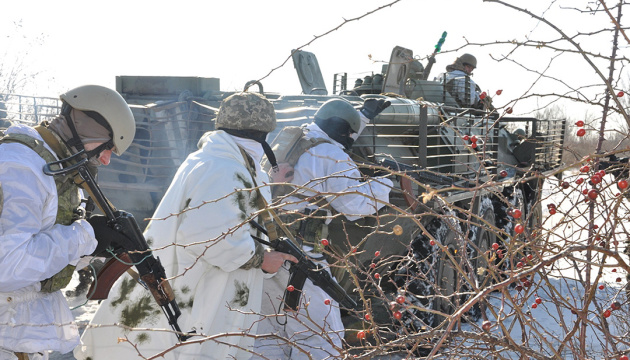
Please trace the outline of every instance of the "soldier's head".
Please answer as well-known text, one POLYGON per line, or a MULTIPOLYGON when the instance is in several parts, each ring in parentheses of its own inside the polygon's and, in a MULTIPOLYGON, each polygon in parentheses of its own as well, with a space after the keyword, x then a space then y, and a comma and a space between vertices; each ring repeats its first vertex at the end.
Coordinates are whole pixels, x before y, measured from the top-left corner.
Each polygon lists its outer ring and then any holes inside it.
POLYGON ((354 141, 353 134, 359 133, 361 129, 361 119, 358 112, 348 101, 341 99, 332 99, 325 102, 317 111, 314 116, 315 122, 329 137, 343 145, 346 149, 350 149, 354 141))
POLYGON ((276 116, 274 106, 264 97, 256 93, 241 92, 231 95, 224 99, 220 106, 216 120, 216 129, 224 131, 231 135, 239 137, 251 139, 261 143, 266 155, 272 166, 276 167, 275 157, 271 149, 266 141, 267 134, 275 129, 276 125, 276 116))
POLYGON ((469 76, 472 72, 477 66, 477 61, 475 57, 471 54, 465 53, 457 58, 453 64, 449 66, 455 70, 460 70, 466 72, 469 76))
POLYGON ((97 85, 84 85, 72 89, 60 95, 62 103, 62 117, 57 118, 51 123, 52 127, 73 151, 85 150, 89 158, 99 160, 92 162, 107 164, 112 152, 120 156, 130 145, 134 138, 136 129, 135 120, 129 106, 120 94, 109 88, 97 85))

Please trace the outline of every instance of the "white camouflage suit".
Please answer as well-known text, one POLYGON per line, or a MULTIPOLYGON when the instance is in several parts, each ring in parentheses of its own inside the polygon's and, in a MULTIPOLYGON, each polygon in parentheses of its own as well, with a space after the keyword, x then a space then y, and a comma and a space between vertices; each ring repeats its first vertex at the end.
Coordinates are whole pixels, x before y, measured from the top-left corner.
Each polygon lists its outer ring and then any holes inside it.
MULTIPOLYGON (((332 207, 351 221, 356 220, 366 215, 374 214, 389 201, 389 193, 393 184, 388 178, 379 178, 363 182, 359 181, 362 176, 354 163, 344 151, 342 145, 331 138, 313 122, 305 127, 306 138, 323 138, 329 142, 319 144, 307 150, 298 160, 294 168, 294 178, 291 183, 313 189, 314 193, 305 193, 309 195, 317 193, 347 193, 335 198, 331 203, 332 207)), ((331 305, 325 305, 325 300, 331 297, 307 279, 303 289, 302 304, 309 303, 308 307, 301 306, 297 319, 291 316, 283 317, 279 322, 286 321, 286 325, 282 326, 275 318, 266 318, 259 326, 259 334, 274 332, 293 341, 296 346, 291 346, 273 339, 257 340, 256 351, 271 359, 319 359, 336 358, 340 354, 335 348, 342 348, 342 340, 344 336, 344 329, 337 302, 331 300, 331 305)), ((262 313, 276 313, 288 281, 288 268, 279 271, 273 278, 265 279, 262 313)), ((304 208, 306 203, 286 207, 291 210, 304 208)), ((326 260, 321 260, 321 264, 327 265, 326 260)), ((304 250, 312 250, 306 246, 304 250)))
MULTIPOLYGON (((216 340, 181 346, 165 354, 163 358, 172 360, 213 359, 249 359, 254 340, 246 334, 256 334, 256 314, 260 309, 264 271, 258 268, 240 269, 255 255, 255 241, 251 236, 251 226, 245 221, 257 208, 255 199, 257 191, 234 191, 254 186, 239 147, 243 148, 258 164, 263 154, 259 142, 232 136, 222 131, 205 133, 199 143, 200 149, 190 155, 180 167, 145 232, 146 239, 162 262, 174 291, 182 313, 179 324, 183 332, 196 331, 197 336, 188 341, 201 340, 203 336, 216 337, 216 340)), ((119 342, 118 338, 127 338, 145 356, 152 356, 177 344, 176 336, 171 332, 143 330, 149 329, 170 329, 165 317, 148 291, 137 285, 130 288, 134 282, 128 275, 124 275, 113 287, 107 300, 103 301, 90 324, 101 325, 120 323, 142 329, 131 331, 115 326, 88 328, 82 336, 83 347, 74 352, 77 359, 107 360, 112 359, 120 360, 138 358, 137 352, 128 342, 119 342)), ((257 166, 256 183, 267 182, 269 177, 257 166)), ((270 194, 268 188, 263 188, 260 193, 269 200, 270 194)))
MULTIPOLYGON (((66 300, 61 291, 49 293, 40 292, 40 282, 59 272, 70 263, 76 265, 81 256, 92 253, 97 245, 92 228, 86 220, 79 220, 67 225, 55 224, 58 207, 58 196, 54 178, 43 173, 42 169, 46 162, 41 156, 27 146, 17 143, 0 144, 0 182, 4 199, 0 217, 0 360, 15 359, 13 352, 29 353, 30 359, 48 359, 45 349, 66 353, 72 351, 79 343, 79 332, 66 300)), ((40 134, 30 126, 15 125, 7 129, 7 133, 23 134, 42 141, 40 134)), ((53 154, 52 149, 46 144, 46 148, 53 154)))

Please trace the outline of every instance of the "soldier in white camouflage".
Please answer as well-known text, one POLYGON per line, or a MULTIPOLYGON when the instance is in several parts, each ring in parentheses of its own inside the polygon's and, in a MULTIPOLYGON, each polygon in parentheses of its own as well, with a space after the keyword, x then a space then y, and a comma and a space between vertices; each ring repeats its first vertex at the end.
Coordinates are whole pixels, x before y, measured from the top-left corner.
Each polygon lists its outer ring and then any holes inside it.
POLYGON ((169 348, 174 348, 163 355, 163 359, 249 359, 254 341, 248 334, 255 334, 263 295, 263 278, 266 274, 275 273, 286 260, 297 261, 293 256, 264 248, 252 235, 263 236, 250 223, 270 199, 269 188, 254 189, 270 180, 259 164, 265 151, 270 151, 265 138, 276 126, 275 112, 272 104, 261 95, 245 92, 231 95, 222 102, 216 120, 216 130, 204 134, 198 144, 199 150, 189 155, 180 167, 145 232, 145 239, 152 244, 164 267, 182 312, 178 322, 184 332, 194 332, 193 341, 202 340, 206 337, 212 337, 203 342, 180 346, 171 332, 162 330, 171 328, 163 315, 153 312, 140 312, 129 315, 128 308, 141 308, 146 300, 146 291, 140 286, 128 287, 136 282, 129 276, 123 275, 110 291, 109 299, 104 301, 92 320, 94 325, 118 323, 124 326, 145 329, 140 331, 131 332, 121 327, 89 327, 82 337, 84 347, 74 352, 77 359, 129 359, 138 357, 138 352, 147 357, 169 348), (120 338, 129 337, 130 342, 119 342, 120 338))

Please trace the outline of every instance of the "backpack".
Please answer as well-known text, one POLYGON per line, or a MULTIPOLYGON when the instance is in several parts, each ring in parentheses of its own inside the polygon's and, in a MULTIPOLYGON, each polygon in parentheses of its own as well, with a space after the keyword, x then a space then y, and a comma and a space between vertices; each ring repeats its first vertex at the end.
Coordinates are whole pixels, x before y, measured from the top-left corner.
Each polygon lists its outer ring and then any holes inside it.
MULTIPOLYGON (((277 163, 287 163, 292 166, 296 165, 300 157, 308 150, 322 143, 332 143, 328 140, 320 138, 314 138, 306 139, 304 126, 286 126, 280 130, 278 134, 270 144, 270 146, 276 158, 277 163)), ((272 193, 274 198, 289 194, 294 190, 292 186, 285 185, 272 186, 272 193)), ((264 157, 261 166, 267 172, 271 170, 271 165, 266 157, 264 157)))

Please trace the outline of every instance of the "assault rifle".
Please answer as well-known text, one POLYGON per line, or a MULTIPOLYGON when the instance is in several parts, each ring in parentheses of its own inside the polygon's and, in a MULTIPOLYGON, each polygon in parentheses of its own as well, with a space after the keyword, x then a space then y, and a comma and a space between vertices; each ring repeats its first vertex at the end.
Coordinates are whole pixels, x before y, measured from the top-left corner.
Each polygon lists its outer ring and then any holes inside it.
POLYGON ((378 165, 388 168, 392 170, 401 172, 409 176, 419 182, 424 183, 452 186, 454 182, 452 178, 422 169, 415 166, 397 162, 393 160, 384 158, 384 159, 379 160, 378 165))
MULTIPOLYGON (((168 282, 164 268, 158 258, 154 257, 133 215, 127 212, 115 208, 105 197, 88 168, 88 159, 84 158, 77 163, 66 168, 60 168, 61 163, 67 162, 70 158, 44 165, 43 171, 46 175, 55 176, 64 175, 77 176, 81 179, 75 178, 75 183, 80 184, 87 191, 90 197, 103 212, 107 219, 110 227, 131 240, 130 242, 125 241, 127 248, 120 246, 114 249, 115 256, 109 259, 98 273, 88 292, 88 300, 101 300, 106 299, 113 284, 121 275, 133 266, 138 270, 138 274, 130 274, 142 285, 149 290, 165 314, 171 327, 175 330, 179 341, 186 341, 190 336, 183 333, 178 325, 177 320, 181 313, 173 291, 168 282), (59 166, 59 170, 53 170, 51 166, 59 166)), ((72 157, 82 156, 83 151, 72 157)))
MULTIPOLYGON (((296 245, 289 239, 284 237, 280 237, 269 242, 254 236, 255 239, 261 243, 269 246, 275 250, 281 252, 294 256, 299 261, 296 263, 291 263, 289 280, 288 285, 294 286, 290 292, 287 285, 284 295, 284 310, 297 310, 299 306, 302 289, 307 278, 311 280, 313 284, 319 287, 334 300, 338 302, 342 307, 353 309, 357 307, 357 304, 323 267, 315 263, 296 245)), ((250 223, 263 233, 267 235, 266 230, 259 224, 252 220, 250 223)))

